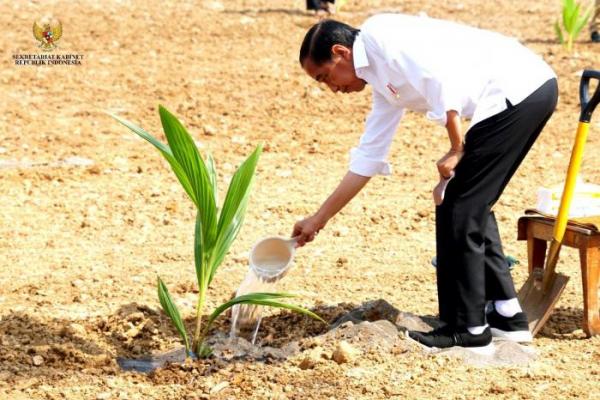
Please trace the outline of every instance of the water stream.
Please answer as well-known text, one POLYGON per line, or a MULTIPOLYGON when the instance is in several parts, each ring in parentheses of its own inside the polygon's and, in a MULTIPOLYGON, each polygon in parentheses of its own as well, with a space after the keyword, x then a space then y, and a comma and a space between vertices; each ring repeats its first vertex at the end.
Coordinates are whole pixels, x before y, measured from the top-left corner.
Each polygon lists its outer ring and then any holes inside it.
MULTIPOLYGON (((242 337, 251 343, 255 344, 257 334, 262 318, 262 310, 263 306, 247 304, 239 304, 232 307, 230 338, 242 337)), ((236 296, 257 292, 274 292, 276 283, 265 279, 257 275, 253 268, 249 268, 247 274, 236 292, 236 296)))

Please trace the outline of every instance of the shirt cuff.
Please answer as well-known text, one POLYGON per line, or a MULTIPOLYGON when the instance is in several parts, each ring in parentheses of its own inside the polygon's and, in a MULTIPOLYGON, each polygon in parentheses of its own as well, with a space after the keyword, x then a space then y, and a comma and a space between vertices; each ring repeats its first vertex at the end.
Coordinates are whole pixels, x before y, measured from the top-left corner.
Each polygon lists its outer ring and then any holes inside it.
POLYGON ((349 168, 350 172, 366 177, 371 177, 377 175, 391 175, 391 168, 388 162, 371 158, 363 154, 356 148, 351 150, 350 157, 350 164, 349 168))
POLYGON ((445 126, 447 122, 447 117, 446 112, 440 113, 436 113, 432 111, 430 111, 426 113, 426 117, 427 119, 436 123, 442 126, 445 126))
POLYGON ((426 118, 442 126, 446 126, 447 122, 447 112, 451 110, 452 110, 456 111, 460 118, 460 111, 457 111, 461 108, 454 106, 449 108, 445 111, 441 112, 428 111, 426 114, 426 118))

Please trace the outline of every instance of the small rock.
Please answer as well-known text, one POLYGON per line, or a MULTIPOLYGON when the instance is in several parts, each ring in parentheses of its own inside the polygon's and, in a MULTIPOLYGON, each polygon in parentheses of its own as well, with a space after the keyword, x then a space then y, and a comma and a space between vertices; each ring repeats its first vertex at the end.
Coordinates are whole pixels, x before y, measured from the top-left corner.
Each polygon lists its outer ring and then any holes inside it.
POLYGON ((422 218, 424 218, 428 216, 429 214, 429 210, 419 210, 417 213, 418 216, 422 218))
POLYGON ((299 365, 298 365, 300 369, 305 370, 314 368, 314 367, 316 364, 315 360, 314 360, 307 356, 301 361, 299 365))
POLYGON ((128 315, 127 318, 128 321, 135 322, 139 322, 144 320, 145 318, 144 314, 143 313, 138 311, 128 315))
POLYGON ((323 95, 323 91, 318 87, 314 87, 309 91, 309 95, 314 98, 317 98, 322 96, 323 95))
POLYGON ((224 5, 218 1, 205 1, 204 3, 204 7, 207 9, 215 11, 220 12, 224 11, 225 9, 224 5))
POLYGON ((32 357, 32 362, 34 366, 40 366, 44 363, 44 359, 43 357, 39 355, 36 355, 32 357))
POLYGON ((332 357, 335 362, 339 364, 346 363, 351 361, 357 357, 361 353, 345 341, 341 341, 336 348, 333 353, 332 357))
POLYGON ((203 126, 203 130, 204 134, 208 136, 212 136, 216 135, 216 128, 210 125, 207 124, 203 126))
POLYGON ((128 338, 134 338, 140 335, 141 332, 144 326, 144 324, 140 324, 142 325, 132 327, 125 332, 125 336, 128 338))
POLYGON ((277 170, 276 174, 278 177, 282 177, 286 178, 292 176, 292 171, 287 169, 283 170, 277 170))
POLYGON ((359 379, 361 379, 369 375, 368 371, 366 369, 362 368, 353 368, 347 371, 346 370, 345 376, 352 378, 359 379))
POLYGON ((210 390, 210 394, 214 394, 217 393, 225 388, 229 386, 229 384, 227 381, 223 381, 213 386, 210 390))
POLYGON ((94 164, 94 161, 90 159, 83 157, 76 156, 72 156, 65 159, 63 163, 76 166, 90 166, 94 164))
POLYGON ((92 174, 93 175, 100 175, 102 171, 100 167, 97 165, 92 165, 87 169, 88 173, 92 174))
POLYGON ((80 279, 76 279, 71 282, 71 286, 81 289, 84 285, 84 282, 80 279))
POLYGON ((253 24, 255 21, 255 19, 247 16, 243 16, 240 18, 240 22, 242 25, 246 25, 253 24))
POLYGON ((80 324, 75 323, 71 323, 69 326, 69 331, 74 334, 80 335, 81 336, 85 336, 86 334, 86 330, 84 326, 80 324))
POLYGON ((299 368, 304 370, 313 368, 322 360, 324 351, 322 347, 318 346, 308 351, 303 360, 299 363, 299 368))
POLYGON ((246 142, 246 138, 243 136, 238 135, 234 135, 231 139, 232 143, 239 144, 245 144, 246 142))
POLYGON ((339 257, 337 261, 336 260, 336 265, 339 267, 341 267, 348 263, 348 259, 345 257, 339 257))
POLYGON ((106 400, 110 399, 111 395, 111 393, 109 392, 101 392, 96 395, 96 400, 106 400))
POLYGON ((333 232, 333 235, 336 237, 342 237, 346 236, 349 232, 349 228, 344 226, 340 226, 338 229, 333 232))

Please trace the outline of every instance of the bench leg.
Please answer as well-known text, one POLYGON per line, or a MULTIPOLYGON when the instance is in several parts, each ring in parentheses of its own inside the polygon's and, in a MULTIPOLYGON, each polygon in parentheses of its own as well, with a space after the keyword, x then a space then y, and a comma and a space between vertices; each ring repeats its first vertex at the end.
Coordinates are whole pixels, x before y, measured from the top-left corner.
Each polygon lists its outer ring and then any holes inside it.
POLYGON ((528 231, 528 238, 527 242, 528 250, 528 266, 529 274, 531 275, 534 268, 539 268, 543 270, 546 253, 547 246, 547 242, 545 240, 534 238, 528 231))
POLYGON ((588 248, 580 248, 580 253, 583 289, 584 301, 584 309, 583 328, 588 336, 596 335, 600 334, 600 315, 598 299, 598 293, 600 277, 600 247, 590 247, 588 248))

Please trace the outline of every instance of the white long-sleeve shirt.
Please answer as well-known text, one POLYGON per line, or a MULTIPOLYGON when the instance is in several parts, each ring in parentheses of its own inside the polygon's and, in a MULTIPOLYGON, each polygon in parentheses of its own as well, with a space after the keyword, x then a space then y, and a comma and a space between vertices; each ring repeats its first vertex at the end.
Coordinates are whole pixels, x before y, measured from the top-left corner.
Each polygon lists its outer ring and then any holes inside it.
POLYGON ((352 149, 350 155, 350 171, 363 176, 388 175, 392 172, 386 159, 399 122, 406 109, 426 114, 427 118, 445 126, 447 111, 454 110, 462 117, 471 119, 471 126, 506 109, 506 98, 515 106, 555 75, 551 68, 538 56, 514 39, 500 34, 455 23, 431 18, 398 14, 381 14, 370 18, 362 25, 353 45, 353 58, 356 75, 372 86, 373 104, 358 146, 352 149))

